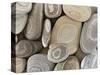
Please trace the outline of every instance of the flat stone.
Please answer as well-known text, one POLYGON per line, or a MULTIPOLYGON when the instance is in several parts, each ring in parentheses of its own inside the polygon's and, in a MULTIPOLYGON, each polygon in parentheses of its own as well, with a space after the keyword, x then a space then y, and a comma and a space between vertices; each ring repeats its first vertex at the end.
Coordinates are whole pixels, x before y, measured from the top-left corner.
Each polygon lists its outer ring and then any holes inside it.
POLYGON ((18 34, 22 32, 26 25, 27 20, 28 16, 27 14, 23 15, 12 15, 12 26, 11 30, 14 34, 18 34))
POLYGON ((38 41, 34 42, 36 41, 23 40, 22 40, 18 42, 16 46, 16 56, 19 57, 28 57, 37 52, 39 52, 42 47, 42 44, 38 41))
POLYGON ((51 23, 50 19, 46 19, 44 23, 44 25, 42 37, 42 43, 44 47, 47 47, 50 41, 51 33, 51 23))
POLYGON ((81 26, 81 22, 78 22, 71 19, 65 16, 61 16, 60 19, 59 17, 55 24, 52 31, 51 40, 51 44, 58 43, 65 43, 66 44, 68 49, 70 53, 68 54, 73 54, 78 50, 79 46, 79 41, 81 29, 82 24, 81 26))
POLYGON ((60 16, 62 12, 61 5, 51 4, 45 4, 44 7, 44 11, 46 16, 50 18, 55 18, 60 16))
POLYGON ((54 64, 49 61, 48 60, 46 55, 44 54, 36 54, 32 56, 28 59, 27 66, 27 72, 38 72, 49 71, 53 70, 54 66, 54 64))
POLYGON ((66 44, 58 43, 60 44, 54 44, 50 45, 50 49, 49 47, 47 58, 48 56, 48 60, 54 63, 58 63, 64 61, 66 58, 67 60, 68 55, 69 57, 69 52, 67 51, 69 51, 66 46, 66 44))
POLYGON ((81 63, 81 69, 88 69, 93 68, 97 68, 97 55, 89 55, 85 56, 81 63))
POLYGON ((63 5, 63 10, 66 15, 67 16, 73 19, 74 20, 82 22, 87 21, 91 16, 91 8, 87 6, 81 6, 67 5, 63 5))
POLYGON ((34 40, 38 39, 41 35, 42 26, 43 12, 43 4, 41 4, 37 3, 39 4, 35 4, 32 6, 32 10, 30 14, 29 13, 29 17, 26 29, 25 35, 27 39, 34 40))
POLYGON ((95 54, 97 45, 97 14, 93 14, 95 15, 92 15, 91 19, 90 19, 86 22, 84 24, 82 30, 80 42, 81 49, 84 53, 95 54))
POLYGON ((15 8, 16 6, 16 14, 26 14, 30 12, 32 8, 32 3, 26 2, 16 2, 15 6, 16 4, 15 8))

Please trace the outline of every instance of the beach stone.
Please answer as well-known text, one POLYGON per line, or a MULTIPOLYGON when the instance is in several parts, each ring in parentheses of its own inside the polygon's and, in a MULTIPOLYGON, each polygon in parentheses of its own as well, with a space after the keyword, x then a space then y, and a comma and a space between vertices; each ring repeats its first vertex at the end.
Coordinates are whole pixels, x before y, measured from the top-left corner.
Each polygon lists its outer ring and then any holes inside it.
POLYGON ((16 14, 26 14, 30 12, 32 8, 32 3, 28 2, 16 2, 16 14))
POLYGON ((81 22, 87 21, 91 16, 91 12, 92 14, 91 9, 89 6, 81 6, 67 5, 63 5, 63 10, 66 15, 67 16, 74 20, 81 22))
POLYGON ((26 38, 30 40, 34 40, 38 39, 41 35, 42 27, 43 13, 43 4, 37 3, 39 4, 35 4, 32 6, 32 10, 30 14, 29 13, 29 17, 27 25, 25 34, 26 38))
POLYGON ((18 42, 16 46, 16 56, 19 57, 28 57, 35 53, 39 52, 42 47, 42 44, 38 41, 32 41, 26 40, 22 40, 18 42))
POLYGON ((26 14, 24 15, 12 15, 12 28, 11 29, 12 33, 17 34, 21 33, 25 27, 27 22, 28 15, 26 14))
POLYGON ((54 44, 50 45, 50 47, 48 51, 48 55, 47 56, 48 60, 54 63, 58 63, 64 61, 66 58, 67 60, 68 55, 69 57, 69 52, 67 51, 69 51, 66 46, 66 44, 60 43, 58 44, 54 44))
POLYGON ((62 12, 61 5, 53 4, 46 4, 44 5, 44 9, 45 15, 49 18, 55 18, 60 16, 62 12))
POLYGON ((54 64, 49 61, 48 60, 46 55, 44 54, 36 54, 32 56, 28 59, 27 66, 27 72, 38 72, 49 71, 53 70, 54 66, 54 64))
POLYGON ((81 26, 81 22, 78 22, 71 19, 65 16, 61 16, 60 19, 59 17, 55 24, 52 31, 51 40, 51 44, 58 43, 65 43, 66 44, 69 51, 70 56, 72 54, 73 54, 78 50, 79 46, 79 41, 81 29, 82 24, 81 26))
POLYGON ((84 57, 81 63, 81 69, 86 69, 97 68, 97 55, 88 55, 84 57))
POLYGON ((50 19, 46 19, 44 23, 44 25, 42 37, 42 43, 44 47, 47 47, 50 41, 51 33, 51 23, 50 19))
POLYGON ((97 14, 96 14, 92 15, 92 16, 88 21, 84 23, 82 30, 80 41, 80 45, 81 49, 84 53, 91 54, 95 54, 96 53, 97 41, 97 14))

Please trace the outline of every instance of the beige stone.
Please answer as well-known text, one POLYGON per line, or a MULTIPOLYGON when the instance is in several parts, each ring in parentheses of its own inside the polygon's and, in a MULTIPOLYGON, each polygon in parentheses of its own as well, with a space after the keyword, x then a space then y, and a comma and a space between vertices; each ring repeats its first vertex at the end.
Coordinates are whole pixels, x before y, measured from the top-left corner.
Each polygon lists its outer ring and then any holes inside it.
POLYGON ((87 21, 91 16, 91 8, 87 6, 81 6, 67 5, 63 5, 63 10, 66 15, 67 16, 73 19, 74 20, 82 22, 87 21))
POLYGON ((67 47, 71 55, 72 54, 73 54, 78 50, 79 46, 79 41, 81 29, 81 22, 78 22, 71 19, 65 16, 61 16, 56 22, 53 28, 52 33, 51 40, 51 44, 58 43, 63 43, 67 44, 67 47))

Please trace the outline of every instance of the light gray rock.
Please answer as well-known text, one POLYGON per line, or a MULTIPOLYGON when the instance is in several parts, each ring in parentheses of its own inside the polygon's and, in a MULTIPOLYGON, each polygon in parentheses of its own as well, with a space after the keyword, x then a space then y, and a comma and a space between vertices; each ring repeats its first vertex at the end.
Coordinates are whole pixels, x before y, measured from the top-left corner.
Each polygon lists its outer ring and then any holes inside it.
POLYGON ((62 12, 61 5, 53 4, 45 4, 44 7, 45 15, 50 18, 55 18, 61 15, 62 12))
POLYGON ((30 12, 32 8, 32 3, 26 2, 16 2, 16 14, 26 14, 30 12))
POLYGON ((97 55, 89 55, 85 56, 81 63, 81 69, 88 69, 93 68, 97 68, 97 55))
POLYGON ((42 43, 44 47, 47 47, 50 41, 51 33, 51 23, 50 19, 46 19, 44 23, 44 25, 42 37, 42 43))
POLYGON ((88 21, 84 23, 82 30, 80 42, 81 49, 84 53, 95 54, 97 45, 97 14, 96 14, 92 15, 92 16, 88 21))
POLYGON ((11 30, 14 34, 18 34, 22 32, 25 27, 25 26, 27 22, 28 15, 26 14, 22 15, 12 15, 12 26, 11 30))
POLYGON ((28 59, 27 66, 27 72, 38 72, 49 71, 53 70, 54 66, 54 64, 49 61, 48 60, 46 55, 44 54, 36 54, 32 56, 28 59))
POLYGON ((41 35, 42 26, 43 14, 43 4, 41 4, 37 3, 39 4, 35 4, 32 6, 32 10, 30 14, 29 15, 28 23, 26 29, 25 35, 27 39, 34 40, 38 39, 41 35))

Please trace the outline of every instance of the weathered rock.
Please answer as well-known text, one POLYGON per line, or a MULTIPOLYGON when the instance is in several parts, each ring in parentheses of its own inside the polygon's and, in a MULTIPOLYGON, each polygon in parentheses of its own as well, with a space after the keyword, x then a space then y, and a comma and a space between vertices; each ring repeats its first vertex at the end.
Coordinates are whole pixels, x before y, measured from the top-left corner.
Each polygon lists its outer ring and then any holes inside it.
POLYGON ((33 41, 25 40, 21 40, 21 42, 20 40, 16 46, 16 56, 19 57, 28 57, 33 54, 37 52, 39 52, 42 47, 42 44, 38 41, 33 41))
POLYGON ((91 8, 87 6, 79 6, 67 5, 63 5, 63 10, 66 15, 74 20, 82 22, 87 21, 91 16, 91 8))
POLYGON ((97 68, 97 55, 89 55, 85 56, 81 63, 81 69, 86 69, 93 68, 97 68))
POLYGON ((50 18, 55 18, 61 15, 62 9, 61 10, 61 5, 51 4, 45 4, 44 7, 45 15, 50 18))
POLYGON ((38 72, 49 71, 53 70, 54 66, 54 64, 49 61, 48 60, 46 55, 44 54, 36 54, 32 56, 28 59, 27 66, 27 72, 38 72))
POLYGON ((26 2, 16 2, 15 6, 16 4, 15 8, 16 6, 16 14, 26 14, 30 12, 32 8, 32 3, 26 2))
POLYGON ((50 19, 46 19, 44 23, 44 27, 42 37, 42 43, 44 47, 47 47, 50 41, 51 33, 51 23, 50 19))
POLYGON ((86 22, 84 24, 82 30, 80 42, 81 49, 84 53, 95 54, 97 45, 97 14, 93 14, 95 15, 92 15, 91 19, 90 19, 86 22))
POLYGON ((27 39, 34 40, 38 39, 41 35, 42 26, 43 14, 43 4, 34 4, 32 8, 32 10, 30 14, 29 15, 28 23, 26 29, 25 35, 27 39))
POLYGON ((28 15, 26 14, 24 15, 12 15, 12 28, 11 28, 13 33, 16 34, 20 34, 18 33, 22 32, 25 27, 27 21, 28 15))
POLYGON ((47 58, 48 56, 48 60, 54 63, 58 63, 64 61, 66 58, 67 60, 67 58, 69 55, 69 50, 67 48, 66 44, 60 43, 58 44, 54 44, 50 45, 50 49, 49 47, 47 58))
POLYGON ((78 22, 68 18, 69 17, 63 16, 59 18, 56 22, 53 28, 52 33, 51 40, 51 44, 58 43, 65 43, 66 44, 69 51, 69 54, 73 54, 78 50, 79 46, 79 41, 81 29, 81 22, 78 22))

